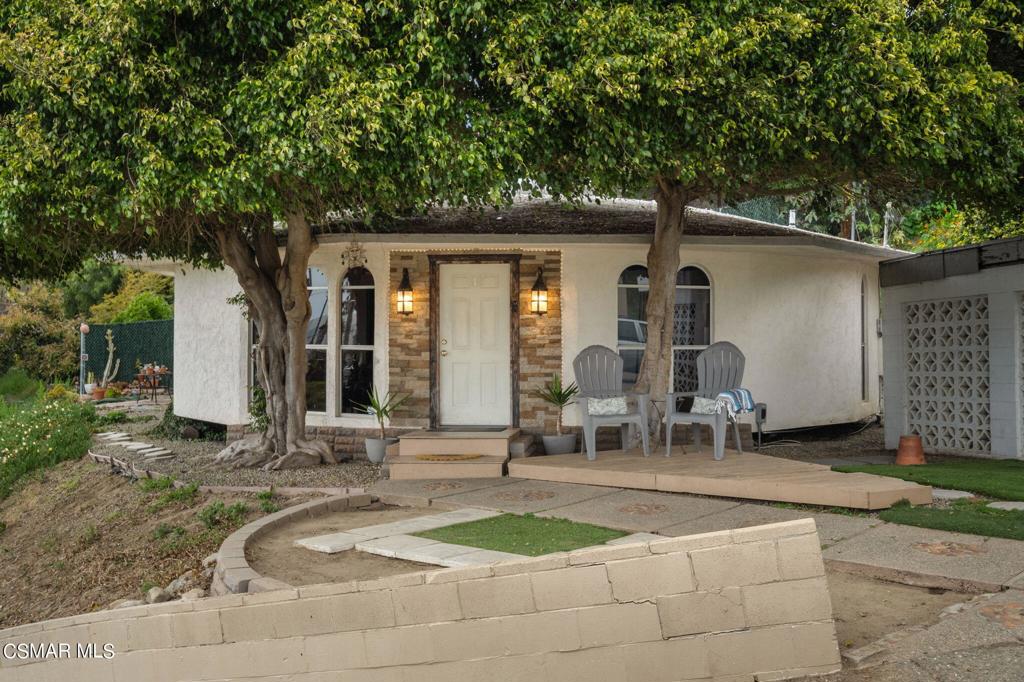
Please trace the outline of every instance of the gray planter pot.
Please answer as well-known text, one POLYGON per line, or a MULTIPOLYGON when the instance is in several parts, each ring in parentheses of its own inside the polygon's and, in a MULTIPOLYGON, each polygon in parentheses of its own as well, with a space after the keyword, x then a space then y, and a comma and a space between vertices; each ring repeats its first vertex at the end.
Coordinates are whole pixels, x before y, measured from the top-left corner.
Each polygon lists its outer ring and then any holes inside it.
POLYGON ((375 438, 365 438, 365 446, 367 455, 370 462, 379 464, 383 462, 386 455, 387 447, 392 444, 398 442, 398 438, 387 438, 383 439, 375 438))
POLYGON ((541 436, 546 455, 568 454, 576 451, 576 434, 565 434, 560 436, 556 435, 552 436, 547 435, 541 436))

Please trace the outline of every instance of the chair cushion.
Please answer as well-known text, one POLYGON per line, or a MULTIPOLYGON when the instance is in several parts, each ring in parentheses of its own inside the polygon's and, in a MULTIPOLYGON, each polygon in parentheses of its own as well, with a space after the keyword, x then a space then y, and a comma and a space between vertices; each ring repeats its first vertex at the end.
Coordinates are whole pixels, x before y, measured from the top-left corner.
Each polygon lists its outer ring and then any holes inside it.
POLYGON ((589 398, 587 404, 588 414, 594 416, 626 415, 629 412, 625 395, 616 397, 601 399, 593 398, 589 398))
POLYGON ((718 413, 721 407, 716 399, 714 399, 697 396, 693 398, 693 403, 690 412, 694 414, 705 414, 709 415, 718 413))

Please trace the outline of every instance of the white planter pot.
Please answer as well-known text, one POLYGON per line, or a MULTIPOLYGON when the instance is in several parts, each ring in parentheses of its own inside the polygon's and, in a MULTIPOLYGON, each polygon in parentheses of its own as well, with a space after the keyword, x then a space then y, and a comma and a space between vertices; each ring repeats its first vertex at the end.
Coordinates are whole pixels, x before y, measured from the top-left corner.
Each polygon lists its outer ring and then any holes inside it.
POLYGON ((382 463, 385 458, 388 445, 398 442, 398 438, 387 438, 383 439, 375 438, 365 438, 365 446, 367 455, 370 462, 375 463, 382 463))
POLYGON ((576 448, 576 434, 564 434, 551 436, 546 435, 542 436, 545 452, 548 455, 567 454, 575 452, 576 448))
POLYGON ((94 386, 94 383, 87 383, 85 384, 84 385, 84 394, 89 395, 91 394, 94 386))

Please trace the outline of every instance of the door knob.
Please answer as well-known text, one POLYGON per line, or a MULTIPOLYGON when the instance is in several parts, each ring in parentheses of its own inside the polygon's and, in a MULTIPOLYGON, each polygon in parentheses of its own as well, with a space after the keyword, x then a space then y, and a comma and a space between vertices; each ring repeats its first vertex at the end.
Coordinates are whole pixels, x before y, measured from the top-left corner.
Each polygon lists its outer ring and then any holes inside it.
POLYGON ((442 350, 441 352, 441 356, 444 357, 445 357, 448 355, 448 351, 446 350, 442 350))

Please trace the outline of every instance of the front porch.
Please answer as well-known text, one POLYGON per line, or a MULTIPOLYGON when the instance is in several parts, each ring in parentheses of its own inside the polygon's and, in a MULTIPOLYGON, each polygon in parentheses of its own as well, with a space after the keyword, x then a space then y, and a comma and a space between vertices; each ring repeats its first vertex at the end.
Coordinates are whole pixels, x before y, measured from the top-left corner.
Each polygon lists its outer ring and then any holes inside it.
POLYGON ((579 453, 511 460, 508 467, 509 476, 516 478, 723 497, 871 510, 887 508, 904 498, 914 504, 931 504, 932 498, 931 487, 870 474, 846 474, 832 471, 828 466, 727 449, 724 460, 715 461, 709 448, 700 453, 686 452, 680 447, 673 449, 672 458, 658 453, 646 458, 637 451, 600 451, 596 461, 588 461, 579 453))

